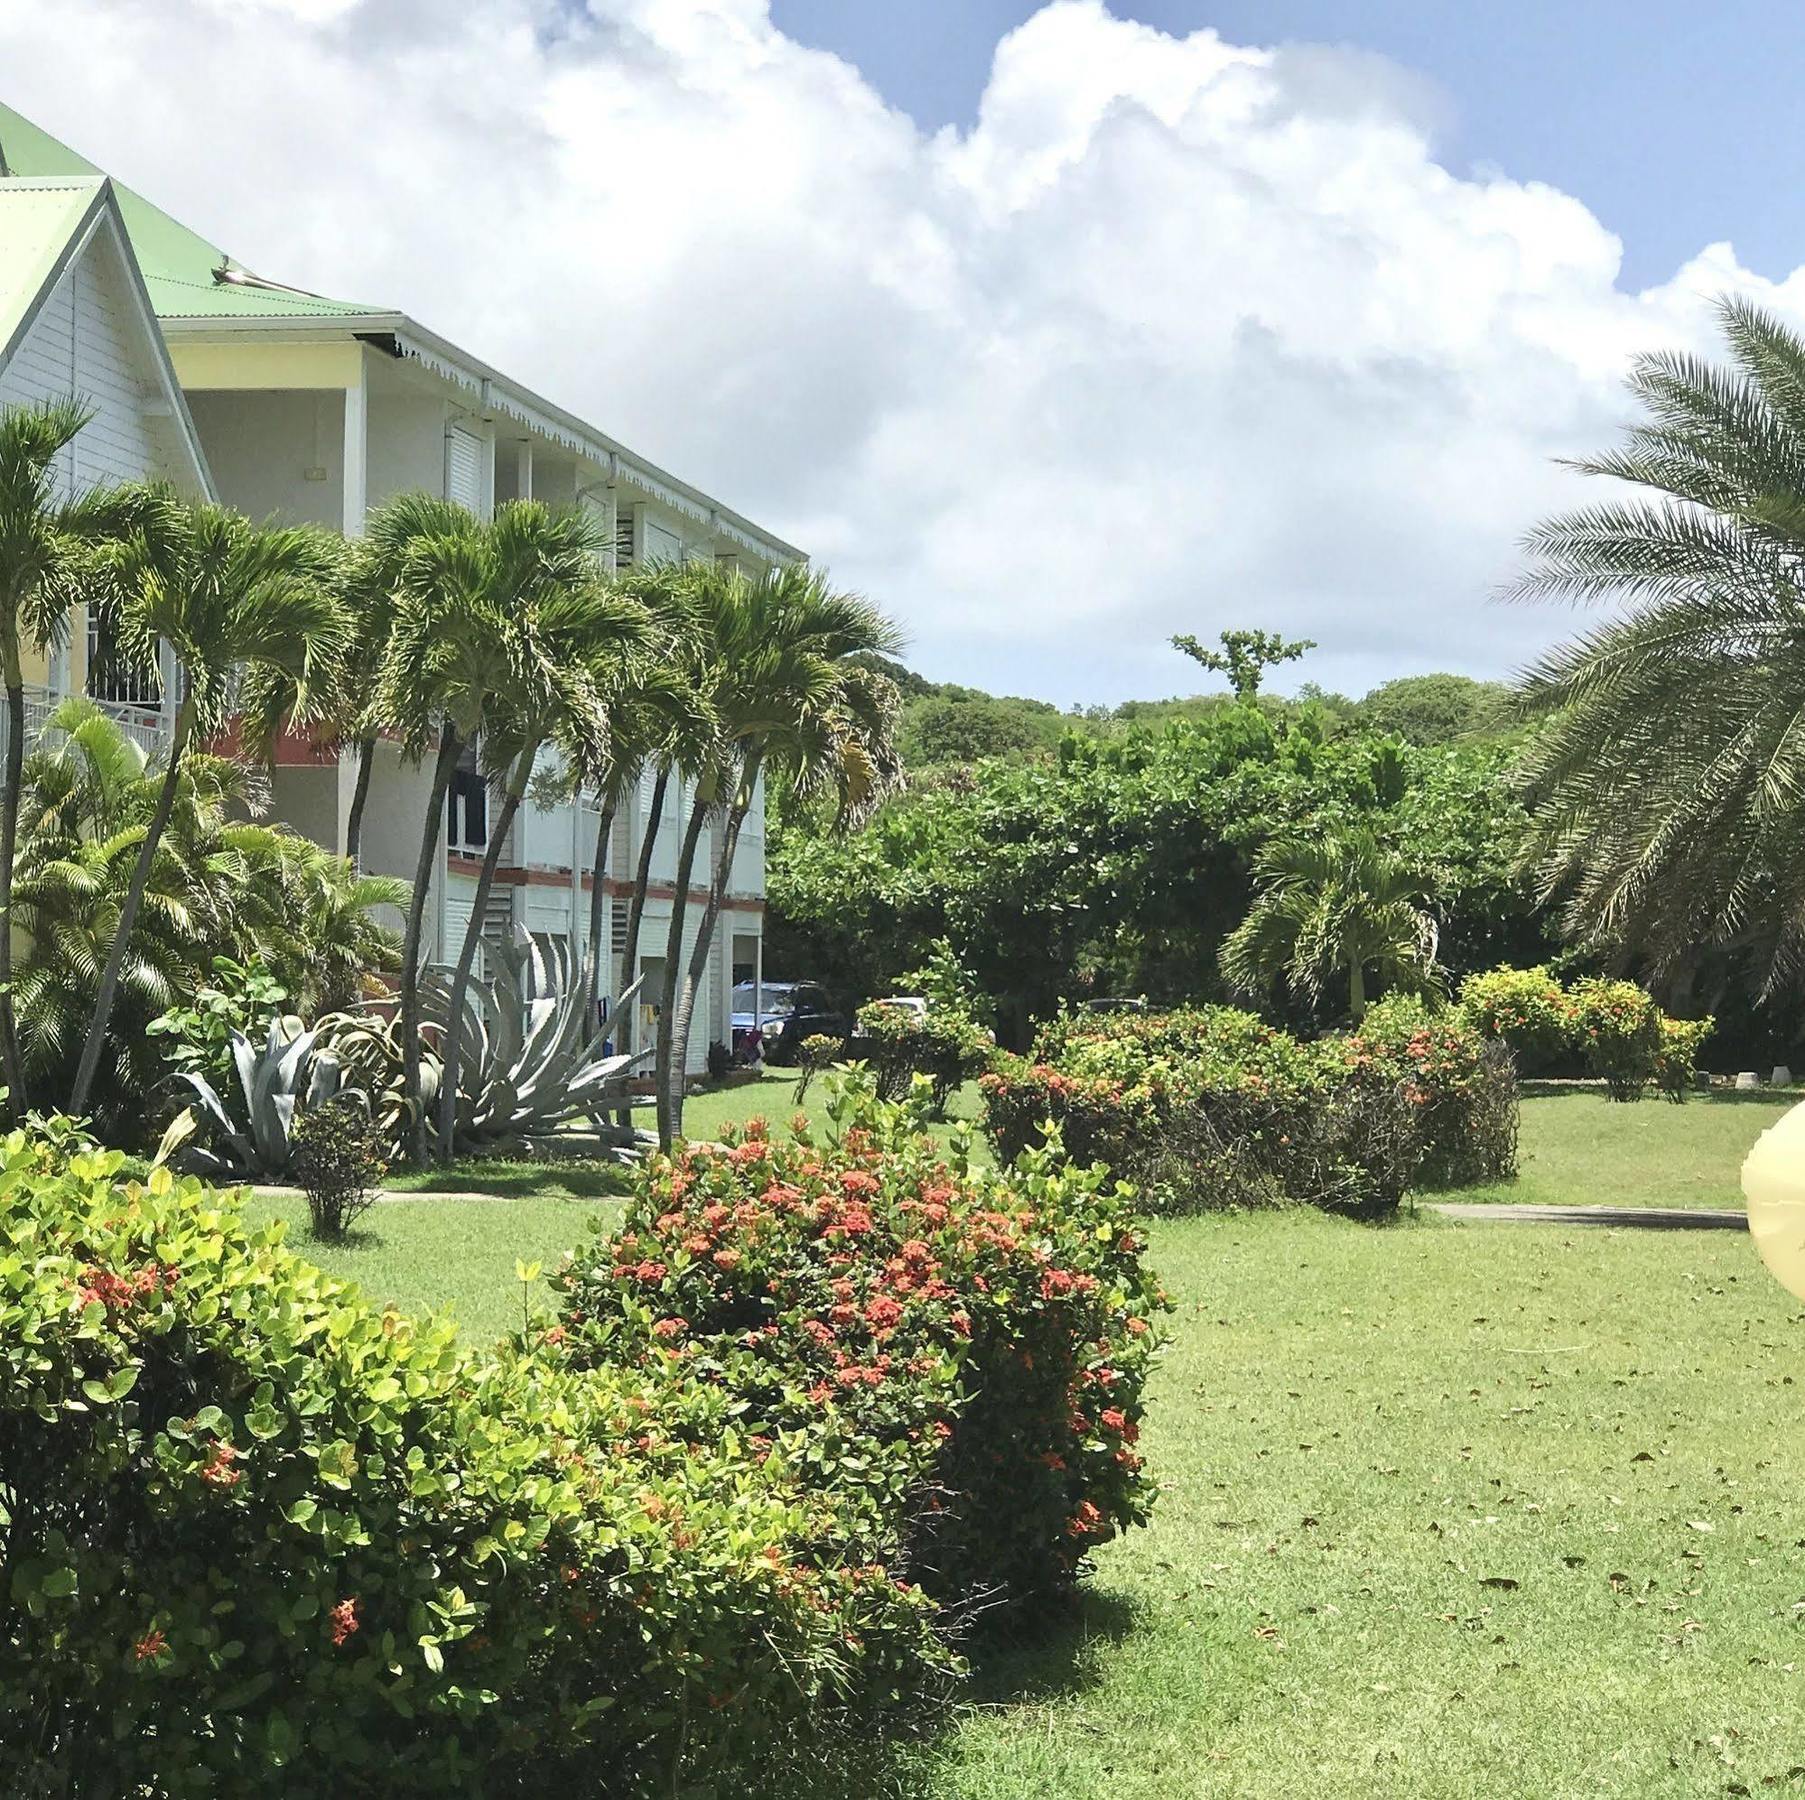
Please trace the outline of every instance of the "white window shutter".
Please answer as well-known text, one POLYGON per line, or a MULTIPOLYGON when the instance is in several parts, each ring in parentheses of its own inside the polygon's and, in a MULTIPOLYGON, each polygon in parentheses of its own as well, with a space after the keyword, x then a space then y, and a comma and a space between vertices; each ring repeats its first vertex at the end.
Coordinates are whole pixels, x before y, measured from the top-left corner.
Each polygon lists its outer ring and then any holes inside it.
POLYGON ((480 516, 483 461, 483 446, 480 437, 460 427, 452 426, 447 430, 445 455, 446 497, 480 516))

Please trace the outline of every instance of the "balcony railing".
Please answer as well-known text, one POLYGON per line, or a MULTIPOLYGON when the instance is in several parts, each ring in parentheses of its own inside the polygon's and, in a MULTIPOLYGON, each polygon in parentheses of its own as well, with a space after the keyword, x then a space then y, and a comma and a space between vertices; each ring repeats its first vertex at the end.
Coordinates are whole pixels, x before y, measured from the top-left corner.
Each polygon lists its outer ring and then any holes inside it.
MULTIPOLYGON (((105 712, 112 716, 149 757, 159 754, 167 743, 163 712, 157 706, 101 699, 94 702, 105 712)), ((44 737, 51 717, 63 698, 40 685, 28 685, 25 690, 26 735, 25 750, 28 755, 44 737)), ((4 703, 0 698, 0 755, 4 754, 9 721, 4 703)))

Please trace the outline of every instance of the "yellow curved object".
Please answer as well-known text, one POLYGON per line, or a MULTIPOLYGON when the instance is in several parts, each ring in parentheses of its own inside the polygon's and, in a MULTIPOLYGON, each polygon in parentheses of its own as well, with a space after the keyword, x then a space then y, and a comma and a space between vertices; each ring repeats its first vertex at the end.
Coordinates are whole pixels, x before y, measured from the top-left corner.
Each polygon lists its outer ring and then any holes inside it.
POLYGON ((1790 1109, 1759 1138, 1743 1164, 1742 1179, 1750 1232, 1762 1261, 1778 1281, 1797 1298, 1805 1299, 1805 1102, 1790 1109))

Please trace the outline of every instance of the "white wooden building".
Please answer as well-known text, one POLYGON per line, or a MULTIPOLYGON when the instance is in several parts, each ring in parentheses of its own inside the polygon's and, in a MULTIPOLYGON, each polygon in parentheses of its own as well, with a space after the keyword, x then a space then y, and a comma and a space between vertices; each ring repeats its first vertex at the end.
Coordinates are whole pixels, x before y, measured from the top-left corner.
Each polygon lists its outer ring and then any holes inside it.
MULTIPOLYGON (((209 467, 220 499, 254 516, 324 523, 358 534, 370 508, 403 491, 425 490, 461 501, 481 517, 516 496, 587 507, 600 514, 617 563, 706 558, 757 567, 801 559, 801 552, 554 403, 395 310, 324 298, 262 279, 128 189, 111 187, 76 153, 0 105, 0 195, 87 181, 113 224, 102 253, 114 314, 129 315, 156 350, 180 387, 142 408, 135 438, 108 414, 107 453, 116 459, 91 478, 167 472, 185 446, 189 484, 205 488, 209 467)), ((529 801, 510 830, 484 935, 501 939, 517 924, 551 936, 586 935, 597 814, 591 803, 545 807, 529 801)), ((762 800, 741 836, 707 991, 699 997, 689 1061, 699 1068, 712 1041, 730 1042, 731 985, 760 969, 764 881, 762 800)), ((428 956, 449 961, 468 920, 489 812, 471 774, 452 797, 447 842, 427 909, 428 956)), ((274 815, 326 845, 343 848, 355 766, 296 741, 282 746, 274 782, 274 815)), ((368 870, 412 877, 430 769, 406 767, 385 748, 367 802, 360 854, 368 870)), ((666 949, 677 847, 690 797, 671 782, 636 959, 653 992, 666 949)), ((652 785, 649 777, 616 824, 604 881, 605 931, 624 956, 625 913, 652 785)), ((36 352, 0 372, 0 400, 31 371, 54 387, 59 370, 36 352)), ((79 690, 83 667, 48 673, 79 690)), ((141 697, 121 692, 108 697, 123 710, 141 697)))

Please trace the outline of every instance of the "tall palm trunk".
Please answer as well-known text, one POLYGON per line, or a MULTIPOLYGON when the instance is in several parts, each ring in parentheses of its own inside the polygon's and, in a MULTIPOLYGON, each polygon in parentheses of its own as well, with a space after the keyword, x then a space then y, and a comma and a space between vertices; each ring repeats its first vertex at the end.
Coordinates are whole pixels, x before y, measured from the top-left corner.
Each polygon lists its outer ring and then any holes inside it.
POLYGON ((376 739, 366 738, 359 741, 357 748, 358 770, 347 821, 345 854, 354 867, 358 866, 361 838, 361 830, 371 784, 376 739))
MULTIPOLYGON (((511 777, 496 819, 492 822, 479 874, 473 904, 452 981, 446 1037, 442 1048, 443 1064, 439 1102, 439 1159, 443 1164, 452 1161, 456 1128, 457 1084, 461 1069, 464 1002, 482 932, 487 901, 506 836, 524 797, 525 774, 517 781, 511 777)), ((531 772, 533 751, 524 756, 525 771, 531 772)))
MULTIPOLYGON (((678 1044, 687 1045, 695 1001, 708 965, 713 935, 724 907, 739 836, 748 813, 762 758, 755 754, 745 770, 739 795, 731 807, 711 874, 709 891, 676 1005, 673 1033, 678 1044)), ((686 1083, 679 1081, 674 1084, 671 1102, 671 1125, 673 1136, 682 1132, 686 1083)))
POLYGON ((586 951, 586 978, 588 1009, 586 1028, 591 1041, 602 1032, 599 1014, 605 952, 603 942, 606 872, 611 836, 619 801, 611 797, 603 806, 599 815, 592 864, 590 903, 586 951))
POLYGON ((662 981, 654 1060, 658 1132, 661 1149, 669 1150, 675 1134, 676 1091, 686 1078, 687 1037, 680 1041, 675 1038, 675 1014, 683 955, 683 933, 686 920, 688 892, 701 833, 714 804, 703 796, 699 785, 680 848, 662 981))
POLYGON ((7 734, 3 792, 0 796, 0 1075, 7 1087, 7 1111, 12 1118, 22 1118, 29 1105, 19 1054, 14 1003, 11 906, 21 790, 25 711, 23 684, 15 647, 8 647, 6 674, 7 734))
POLYGON ((69 1104, 69 1111, 78 1117, 85 1112, 104 1047, 125 958, 159 845, 171 815, 178 790, 181 765, 192 725, 192 700, 184 700, 177 714, 164 777, 153 814, 145 832, 102 973, 69 1104))
POLYGON ((419 961, 425 906, 443 823, 445 802, 461 747, 457 730, 447 722, 442 727, 405 928, 400 975, 400 1015, 404 1060, 404 1099, 414 1115, 412 1153, 417 1164, 426 1160, 427 1121, 421 1095, 422 1046, 420 1036, 419 961))
MULTIPOLYGON (((660 769, 655 779, 648 814, 644 824, 633 889, 629 902, 624 951, 616 994, 624 993, 638 975, 638 947, 648 893, 654 848, 659 834, 670 776, 669 767, 660 769)), ((636 1010, 640 1002, 636 999, 633 1010, 620 1016, 616 1039, 617 1053, 630 1053, 637 1047, 636 1010)), ((616 1121, 623 1129, 631 1127, 631 1106, 621 1108, 616 1121)))

